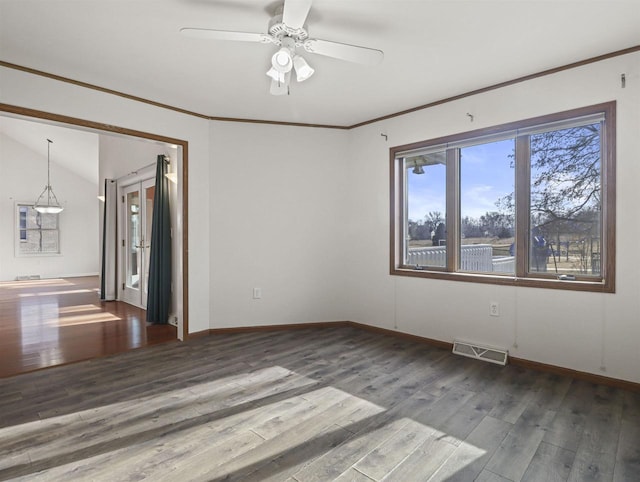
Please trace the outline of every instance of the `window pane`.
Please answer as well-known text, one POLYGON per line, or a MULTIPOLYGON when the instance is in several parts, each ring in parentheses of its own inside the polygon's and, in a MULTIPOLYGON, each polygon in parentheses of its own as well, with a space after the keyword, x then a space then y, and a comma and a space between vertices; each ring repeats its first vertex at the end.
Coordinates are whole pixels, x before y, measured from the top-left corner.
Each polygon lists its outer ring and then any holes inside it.
POLYGON ((126 285, 131 288, 138 288, 140 281, 139 277, 140 275, 139 265, 141 261, 139 258, 141 237, 140 228, 140 198, 139 191, 134 191, 127 194, 127 211, 128 215, 127 238, 127 243, 128 251, 126 261, 126 285))
POLYGON ((405 251, 405 265, 414 266, 445 267, 447 258, 446 235, 445 231, 446 221, 445 217, 446 207, 446 155, 444 149, 435 152, 404 158, 404 168, 406 184, 406 204, 407 214, 405 232, 406 238, 405 251))
POLYGON ((59 214, 55 213, 38 213, 32 206, 24 205, 18 205, 17 208, 19 217, 18 236, 19 242, 17 248, 17 255, 24 255, 58 254, 60 253, 58 224, 59 214))
POLYGON ((601 206, 601 133, 600 122, 586 125, 532 135, 530 139, 531 155, 530 243, 529 270, 533 272, 546 272, 561 275, 587 275, 600 276, 601 232, 602 213, 601 206))
POLYGON ((28 208, 25 206, 18 206, 19 216, 19 237, 20 241, 26 241, 27 237, 26 226, 27 228, 27 214, 28 208))
POLYGON ((514 232, 515 218, 514 190, 515 182, 514 159, 515 139, 509 139, 460 148, 460 238, 459 271, 515 274, 514 232))

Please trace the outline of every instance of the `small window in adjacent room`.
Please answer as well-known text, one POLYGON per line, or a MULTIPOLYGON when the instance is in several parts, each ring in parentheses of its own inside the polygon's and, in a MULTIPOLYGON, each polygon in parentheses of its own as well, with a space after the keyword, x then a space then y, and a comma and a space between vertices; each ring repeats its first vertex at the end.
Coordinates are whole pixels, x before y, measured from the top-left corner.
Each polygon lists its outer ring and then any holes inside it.
POLYGON ((59 240, 60 236, 59 229, 59 213, 41 213, 35 210, 31 205, 20 203, 16 205, 16 216, 17 220, 16 233, 16 256, 56 255, 60 253, 60 249, 59 240))
POLYGON ((591 291, 615 292, 615 102, 598 105, 394 148, 391 153, 391 274, 477 282, 591 291))

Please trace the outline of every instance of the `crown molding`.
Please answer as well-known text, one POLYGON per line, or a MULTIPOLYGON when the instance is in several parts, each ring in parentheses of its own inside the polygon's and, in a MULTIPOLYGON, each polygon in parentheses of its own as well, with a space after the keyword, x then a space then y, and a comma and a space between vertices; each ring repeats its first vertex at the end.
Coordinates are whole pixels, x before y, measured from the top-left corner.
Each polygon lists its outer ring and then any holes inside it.
POLYGON ((4 67, 97 91, 180 113, 212 121, 247 123, 330 129, 349 130, 448 103, 472 96, 495 90, 534 79, 577 68, 594 63, 640 51, 640 44, 631 47, 560 66, 470 91, 397 112, 389 114, 351 125, 346 126, 323 124, 289 122, 260 119, 250 119, 214 116, 200 113, 167 104, 162 103, 88 83, 24 66, 0 60, 0 67, 4 67))

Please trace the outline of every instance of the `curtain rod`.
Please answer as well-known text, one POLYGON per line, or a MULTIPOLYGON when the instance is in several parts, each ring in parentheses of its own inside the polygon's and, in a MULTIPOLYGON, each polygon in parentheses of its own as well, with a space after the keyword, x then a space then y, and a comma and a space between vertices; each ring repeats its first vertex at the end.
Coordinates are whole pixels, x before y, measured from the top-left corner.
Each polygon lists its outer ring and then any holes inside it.
MULTIPOLYGON (((126 175, 126 176, 135 175, 139 173, 141 171, 152 167, 156 165, 157 161, 155 162, 154 162, 139 168, 138 169, 127 174, 126 175)), ((171 160, 169 156, 165 155, 163 155, 165 161, 170 163, 171 160)))

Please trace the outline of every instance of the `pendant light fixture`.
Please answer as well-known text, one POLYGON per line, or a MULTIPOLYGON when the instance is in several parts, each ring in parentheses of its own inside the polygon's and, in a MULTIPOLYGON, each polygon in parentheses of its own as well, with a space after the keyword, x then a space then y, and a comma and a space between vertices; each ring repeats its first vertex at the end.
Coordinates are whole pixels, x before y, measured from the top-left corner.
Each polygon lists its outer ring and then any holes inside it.
POLYGON ((33 207, 37 212, 54 214, 59 213, 64 209, 59 202, 52 189, 50 181, 50 144, 54 142, 47 138, 47 185, 37 199, 33 207))

